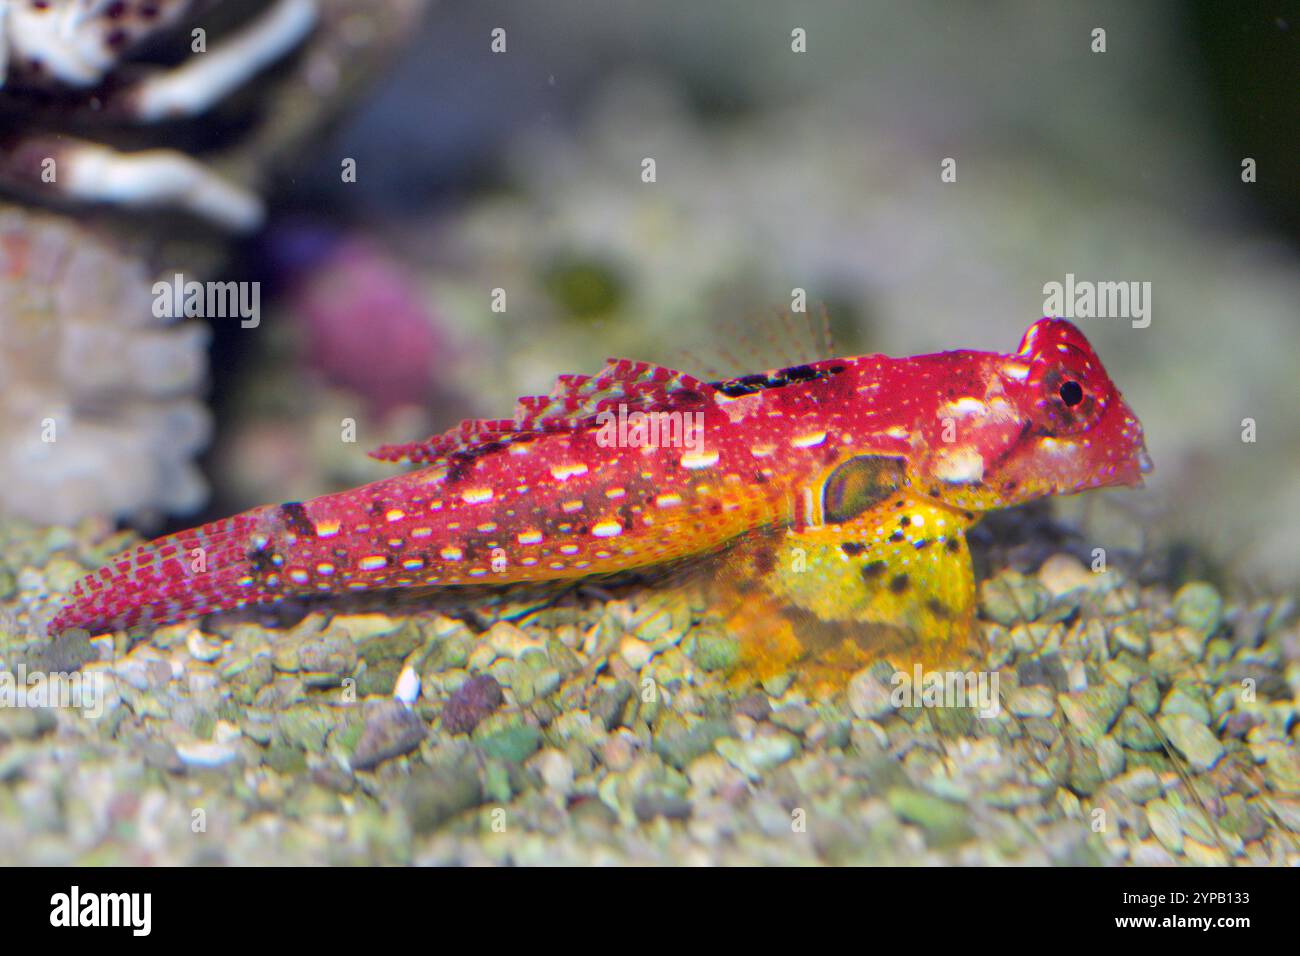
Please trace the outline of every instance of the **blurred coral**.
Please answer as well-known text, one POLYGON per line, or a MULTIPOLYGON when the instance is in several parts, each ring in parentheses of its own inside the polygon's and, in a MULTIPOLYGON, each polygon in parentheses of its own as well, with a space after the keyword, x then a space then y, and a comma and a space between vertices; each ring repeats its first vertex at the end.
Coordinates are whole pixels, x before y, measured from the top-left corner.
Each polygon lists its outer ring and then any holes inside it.
POLYGON ((196 397, 205 377, 208 331, 203 324, 154 317, 151 278, 142 262, 116 249, 85 228, 62 219, 0 206, 0 477, 0 512, 48 523, 70 523, 90 515, 145 518, 196 510, 206 498, 207 488, 192 459, 207 442, 210 430, 209 414, 196 397))
POLYGON ((315 229, 303 228, 285 234, 279 241, 279 258, 288 260, 290 275, 296 273, 285 304, 293 314, 310 367, 331 383, 360 395, 380 417, 400 405, 426 406, 433 398, 436 371, 440 364, 451 364, 450 344, 414 281, 381 247, 365 238, 346 236, 337 241, 315 229))

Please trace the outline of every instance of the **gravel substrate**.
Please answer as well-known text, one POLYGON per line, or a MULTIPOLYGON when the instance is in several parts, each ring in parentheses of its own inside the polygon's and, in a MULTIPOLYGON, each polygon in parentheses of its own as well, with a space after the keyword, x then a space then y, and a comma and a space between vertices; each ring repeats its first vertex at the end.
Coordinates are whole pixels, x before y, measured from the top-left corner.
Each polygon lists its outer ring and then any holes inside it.
POLYGON ((805 687, 797 671, 750 683, 735 672, 738 640, 687 588, 651 588, 493 621, 487 613, 461 618, 417 607, 401 614, 314 612, 285 627, 230 615, 142 632, 52 641, 37 633, 73 580, 128 540, 97 525, 39 531, 10 522, 0 528, 0 672, 77 672, 102 695, 99 717, 74 709, 0 706, 0 859, 21 863, 449 863, 1300 864, 1300 632, 1290 597, 1231 602, 1207 583, 1140 587, 1115 568, 1096 575, 1066 553, 1053 554, 1032 576, 1005 569, 981 583, 978 675, 998 678, 996 716, 981 716, 972 706, 897 706, 893 665, 879 660, 830 691, 805 687))

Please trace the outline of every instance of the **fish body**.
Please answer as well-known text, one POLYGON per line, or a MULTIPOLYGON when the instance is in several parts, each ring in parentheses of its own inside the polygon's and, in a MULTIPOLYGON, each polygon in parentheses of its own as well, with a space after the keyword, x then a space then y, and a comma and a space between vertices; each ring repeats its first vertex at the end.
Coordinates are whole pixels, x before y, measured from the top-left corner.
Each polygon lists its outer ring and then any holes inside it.
POLYGON ((145 623, 166 623, 238 607, 272 604, 292 595, 333 594, 389 588, 562 581, 656 566, 723 548, 757 531, 783 536, 790 547, 812 559, 813 574, 764 566, 768 587, 818 615, 881 620, 941 600, 947 610, 969 607, 973 586, 962 532, 980 513, 1049 495, 1138 482, 1148 464, 1140 426, 1080 331, 1064 320, 1044 319, 1032 325, 1015 354, 959 351, 903 358, 875 355, 836 359, 709 383, 651 364, 612 359, 597 376, 561 376, 550 396, 521 398, 512 419, 472 421, 426 442, 380 449, 375 456, 423 466, 390 478, 316 499, 265 506, 142 545, 81 580, 50 629, 85 628, 95 633, 145 623), (923 550, 931 572, 915 574, 923 550), (915 558, 906 588, 897 581, 915 558))

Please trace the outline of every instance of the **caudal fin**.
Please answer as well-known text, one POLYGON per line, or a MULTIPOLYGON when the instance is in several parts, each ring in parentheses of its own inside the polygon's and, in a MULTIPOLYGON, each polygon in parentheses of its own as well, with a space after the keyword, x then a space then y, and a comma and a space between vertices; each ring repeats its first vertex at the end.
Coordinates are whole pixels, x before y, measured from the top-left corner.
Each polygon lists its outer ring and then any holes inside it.
POLYGON ((51 635, 80 627, 97 634, 145 623, 164 624, 221 610, 269 601, 275 597, 258 581, 248 552, 267 509, 255 510, 154 540, 117 556, 73 586, 68 603, 50 623, 51 635))

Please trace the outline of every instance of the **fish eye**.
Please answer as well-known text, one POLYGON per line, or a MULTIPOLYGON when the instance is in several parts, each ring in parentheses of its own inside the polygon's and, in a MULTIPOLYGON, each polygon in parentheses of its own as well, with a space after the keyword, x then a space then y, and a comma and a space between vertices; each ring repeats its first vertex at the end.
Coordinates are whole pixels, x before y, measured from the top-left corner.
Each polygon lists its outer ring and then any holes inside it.
POLYGON ((1067 407, 1072 407, 1077 405, 1082 402, 1084 396, 1082 387, 1077 381, 1071 380, 1067 380, 1060 385, 1059 391, 1059 395, 1061 399, 1067 407))

